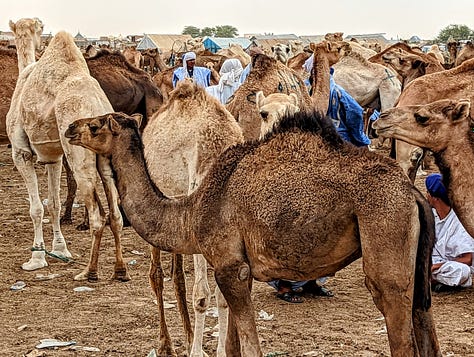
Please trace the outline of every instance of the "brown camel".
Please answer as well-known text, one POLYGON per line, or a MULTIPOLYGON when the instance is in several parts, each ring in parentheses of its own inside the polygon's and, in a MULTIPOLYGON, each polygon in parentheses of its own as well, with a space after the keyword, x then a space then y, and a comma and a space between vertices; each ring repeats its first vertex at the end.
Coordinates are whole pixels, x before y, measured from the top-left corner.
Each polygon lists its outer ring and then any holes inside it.
MULTIPOLYGON (((474 59, 466 60, 462 65, 453 68, 449 70, 445 70, 420 77, 410 83, 401 93, 397 106, 419 105, 426 104, 442 99, 450 99, 454 100, 467 98, 474 102, 474 59)), ((414 182, 418 168, 424 155, 423 151, 419 147, 403 142, 402 143, 396 142, 396 156, 397 160, 409 177, 414 182)), ((474 118, 474 108, 471 108, 471 118, 474 118)))
MULTIPOLYGON (((167 197, 177 197, 191 194, 200 184, 219 155, 230 146, 243 142, 242 132, 235 120, 219 101, 212 97, 201 87, 189 80, 180 81, 172 93, 169 102, 162 107, 150 121, 143 133, 144 152, 149 172, 153 181, 167 197)), ((211 294, 207 279, 207 264, 202 255, 194 255, 195 282, 193 289, 193 303, 195 324, 194 337, 191 342, 192 330, 185 325, 188 347, 192 345, 190 357, 203 357, 202 344, 204 331, 205 313, 210 304, 211 294)), ((225 308, 225 302, 217 288, 216 295, 219 311, 219 341, 216 356, 225 356, 224 345, 227 323, 227 312, 225 308)), ((174 352, 169 338, 161 341, 160 355, 168 356, 174 352)), ((165 336, 168 336, 163 307, 159 303, 161 329, 166 331, 165 336)), ((154 252, 153 256, 160 256, 159 248, 153 248, 154 252)), ((162 291, 155 291, 158 297, 162 295, 162 291)), ((153 263, 159 265, 159 260, 153 263)), ((157 278, 163 279, 162 274, 157 278)), ((157 285, 162 287, 162 282, 157 285)), ((186 296, 184 293, 184 304, 186 296)))
POLYGON ((10 143, 6 131, 6 115, 10 107, 12 97, 18 76, 18 65, 17 54, 14 49, 5 49, 1 48, 0 51, 0 145, 6 144, 10 143))
POLYGON ((115 172, 119 191, 125 210, 138 234, 155 247, 175 253, 189 254, 202 253, 214 269, 216 281, 229 306, 229 329, 226 341, 226 356, 262 356, 255 320, 255 311, 251 299, 252 278, 262 282, 275 279, 306 280, 333 274, 360 257, 364 260, 365 281, 377 307, 385 317, 392 356, 441 356, 430 306, 430 255, 434 238, 434 219, 430 208, 423 196, 411 183, 393 160, 350 145, 341 139, 329 118, 324 118, 318 113, 301 112, 292 117, 283 118, 278 127, 262 141, 256 141, 231 147, 221 155, 197 190, 191 196, 178 200, 168 200, 152 181, 147 170, 136 118, 117 113, 77 120, 65 132, 71 144, 83 146, 110 158, 115 172))
POLYGON ((459 66, 460 65, 464 62, 469 59, 474 58, 474 45, 472 41, 468 41, 461 49, 457 55, 455 62, 455 66, 459 66))
POLYGON ((157 48, 152 49, 147 49, 142 52, 143 60, 143 64, 142 69, 147 69, 151 76, 153 76, 157 73, 162 72, 169 68, 165 63, 160 53, 157 48))
POLYGON ((402 88, 405 88, 408 83, 417 78, 423 75, 443 71, 444 67, 440 63, 435 57, 426 54, 418 50, 412 48, 404 42, 399 42, 389 47, 377 54, 369 58, 369 62, 377 63, 391 67, 394 71, 398 73, 400 81, 402 82, 402 88))
POLYGON ((60 196, 60 181, 63 152, 72 169, 88 211, 92 244, 90 259, 86 269, 75 278, 97 278, 98 251, 105 223, 105 217, 101 216, 97 200, 97 170, 102 180, 109 205, 109 216, 110 224, 115 240, 116 250, 115 254, 116 260, 114 278, 121 280, 130 280, 126 266, 123 260, 120 239, 122 227, 122 219, 118 206, 118 197, 111 171, 107 159, 70 145, 62 134, 68 125, 79 116, 100 115, 114 111, 98 83, 90 74, 83 56, 75 44, 71 35, 65 32, 59 32, 51 41, 42 56, 35 65, 28 66, 21 72, 12 98, 11 107, 7 115, 7 131, 12 147, 13 162, 24 179, 28 190, 30 205, 30 211, 34 228, 34 239, 31 259, 21 267, 26 270, 34 270, 47 266, 45 245, 43 237, 42 222, 44 210, 39 194, 34 164, 34 153, 38 161, 45 164, 48 175, 48 209, 52 217, 53 233, 53 253, 60 256, 71 257, 60 229, 59 216, 61 207, 60 196))
POLYGON ((457 57, 459 46, 460 46, 459 41, 453 40, 455 39, 450 38, 447 43, 446 45, 449 56, 446 65, 445 63, 445 68, 447 69, 451 69, 455 64, 455 62, 457 57))
POLYGON ((143 61, 143 57, 141 52, 136 49, 136 45, 132 47, 128 47, 124 49, 122 53, 128 62, 133 65, 137 68, 141 68, 142 66, 141 65, 143 61))
POLYGON ((474 134, 471 129, 472 125, 472 107, 469 100, 463 99, 443 99, 422 105, 405 105, 383 112, 379 120, 374 123, 374 127, 380 135, 389 136, 432 151, 436 162, 441 172, 448 191, 448 195, 453 206, 463 225, 472 237, 474 234, 474 193, 472 187, 472 178, 474 174, 472 163, 474 159, 474 134))
POLYGON ((216 52, 217 55, 220 55, 225 57, 225 59, 232 58, 238 58, 241 63, 243 68, 244 68, 250 63, 251 59, 250 55, 246 53, 240 45, 236 44, 230 44, 228 48, 224 49, 222 49, 216 52))
POLYGON ((256 106, 256 92, 261 91, 266 95, 273 93, 283 93, 287 94, 294 93, 298 96, 298 106, 301 108, 312 109, 312 103, 306 87, 301 78, 298 74, 273 58, 263 54, 257 54, 252 57, 251 70, 249 75, 241 86, 237 90, 225 106, 234 117, 242 128, 245 141, 259 139, 261 128, 261 118, 256 106))

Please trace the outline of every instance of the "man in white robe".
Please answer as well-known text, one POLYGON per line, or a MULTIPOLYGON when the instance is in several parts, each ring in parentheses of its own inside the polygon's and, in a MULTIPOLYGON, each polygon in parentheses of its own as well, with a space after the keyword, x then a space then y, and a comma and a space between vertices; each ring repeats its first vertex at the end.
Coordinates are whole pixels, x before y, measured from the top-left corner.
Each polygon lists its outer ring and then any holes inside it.
POLYGON ((199 85, 203 87, 207 87, 210 85, 211 71, 207 68, 203 67, 195 66, 196 54, 193 52, 187 52, 183 57, 183 63, 182 67, 177 68, 173 73, 172 84, 175 89, 177 82, 182 80, 185 78, 191 78, 199 85))

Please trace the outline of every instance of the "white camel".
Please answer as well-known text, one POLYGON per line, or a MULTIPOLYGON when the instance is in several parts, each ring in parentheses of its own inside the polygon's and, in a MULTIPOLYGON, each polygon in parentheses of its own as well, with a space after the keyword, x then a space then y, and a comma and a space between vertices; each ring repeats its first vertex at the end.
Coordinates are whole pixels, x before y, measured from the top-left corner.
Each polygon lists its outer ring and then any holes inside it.
MULTIPOLYGON (((90 261, 84 271, 74 278, 79 279, 97 279, 97 269, 98 251, 106 218, 101 216, 97 199, 97 168, 102 179, 109 204, 110 225, 116 242, 116 260, 114 278, 121 280, 130 280, 122 255, 120 240, 122 225, 122 219, 118 206, 118 196, 108 161, 104 158, 70 145, 65 139, 63 134, 70 123, 79 117, 105 114, 113 111, 107 98, 96 80, 90 76, 86 62, 70 34, 62 31, 55 36, 39 60, 24 68, 19 77, 12 99, 11 106, 6 119, 7 133, 12 145, 12 157, 27 186, 30 202, 30 212, 34 228, 34 239, 31 259, 21 266, 26 270, 34 270, 47 266, 45 246, 42 225, 44 210, 39 194, 37 178, 34 166, 34 153, 38 162, 45 164, 48 174, 48 210, 52 217, 53 234, 52 253, 58 256, 71 257, 60 228, 59 217, 61 205, 60 198, 60 183, 63 153, 65 154, 74 174, 80 193, 84 195, 84 200, 89 214, 90 230, 93 241, 90 261)), ((19 43, 18 53, 24 53, 26 48, 34 41, 31 36, 30 41, 19 43)))
POLYGON ((14 35, 17 51, 19 73, 28 65, 36 61, 36 50, 41 49, 41 36, 44 26, 40 19, 36 18, 21 18, 16 23, 10 20, 8 24, 14 35))

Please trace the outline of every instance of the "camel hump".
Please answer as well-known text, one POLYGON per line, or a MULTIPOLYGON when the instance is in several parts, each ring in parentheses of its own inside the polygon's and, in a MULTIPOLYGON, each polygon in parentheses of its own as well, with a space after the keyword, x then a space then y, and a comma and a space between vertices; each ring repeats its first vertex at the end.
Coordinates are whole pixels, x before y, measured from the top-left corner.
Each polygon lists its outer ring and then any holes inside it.
POLYGON ((72 35, 65 31, 59 31, 53 38, 47 48, 43 56, 44 57, 52 56, 52 59, 57 58, 63 58, 67 62, 73 62, 79 59, 83 60, 85 66, 85 61, 79 49, 75 43, 72 35))

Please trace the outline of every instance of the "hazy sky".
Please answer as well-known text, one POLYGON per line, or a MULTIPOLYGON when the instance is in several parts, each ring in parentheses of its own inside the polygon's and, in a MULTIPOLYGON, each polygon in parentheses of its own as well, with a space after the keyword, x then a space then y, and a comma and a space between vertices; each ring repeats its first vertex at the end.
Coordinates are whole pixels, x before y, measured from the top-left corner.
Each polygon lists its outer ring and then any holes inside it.
POLYGON ((440 30, 451 24, 465 25, 474 30, 474 0, 453 0, 449 2, 438 0, 398 0, 394 1, 376 0, 267 0, 248 0, 228 1, 200 0, 196 1, 170 0, 166 1, 158 0, 74 0, 21 0, 11 1, 1 0, 4 9, 0 12, 0 31, 9 31, 9 20, 15 21, 24 17, 39 17, 45 25, 44 33, 55 33, 63 29, 74 35, 79 31, 86 37, 151 33, 160 34, 180 34, 185 26, 212 27, 219 25, 231 25, 238 29, 240 35, 251 33, 262 33, 308 35, 320 35, 329 32, 342 32, 346 35, 352 34, 385 33, 385 38, 404 39, 416 35, 423 39, 431 39, 437 36, 440 30))

